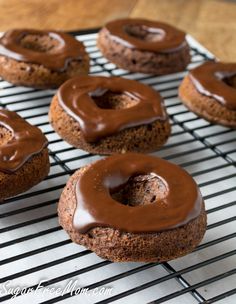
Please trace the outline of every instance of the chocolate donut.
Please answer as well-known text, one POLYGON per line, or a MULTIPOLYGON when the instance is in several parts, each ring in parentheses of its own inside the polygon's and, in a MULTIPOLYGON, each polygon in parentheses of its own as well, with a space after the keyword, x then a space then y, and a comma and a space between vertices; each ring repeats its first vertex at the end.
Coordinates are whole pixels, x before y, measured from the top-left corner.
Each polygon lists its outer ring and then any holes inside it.
POLYGON ((166 112, 160 95, 150 87, 132 80, 115 77, 103 77, 79 76, 64 83, 59 89, 52 101, 49 114, 51 123, 56 132, 65 140, 72 145, 76 147, 92 153, 106 154, 130 151, 147 152, 156 150, 165 143, 170 133, 170 126, 166 112))
POLYGON ((99 33, 97 44, 104 56, 119 67, 134 72, 140 72, 150 74, 155 74, 160 75, 178 72, 184 70, 190 61, 190 50, 185 38, 185 33, 170 25, 160 22, 141 19, 121 19, 109 22, 108 22, 99 33))
POLYGON ((190 71, 188 75, 184 79, 179 89, 179 95, 183 103, 192 111, 198 115, 213 123, 220 124, 227 127, 236 128, 236 63, 230 63, 216 62, 210 61, 212 62, 207 62, 190 71))
POLYGON ((31 125, 15 113, 5 110, 0 110, 0 190, 0 201, 25 191, 41 181, 49 173, 49 159, 47 147, 47 140, 41 130, 36 127, 31 125))
POLYGON ((78 41, 73 37, 66 33, 55 31, 48 31, 28 29, 8 30, 0 40, 0 76, 4 79, 16 85, 20 85, 44 89, 49 88, 58 88, 63 82, 72 77, 78 75, 88 74, 89 68, 89 58, 82 43, 78 41))
POLYGON ((206 229, 206 216, 203 199, 196 184, 190 175, 178 166, 156 157, 140 154, 128 153, 126 154, 114 155, 79 169, 69 180, 61 195, 58 207, 59 221, 74 242, 83 245, 101 257, 114 261, 140 261, 144 262, 167 261, 184 255, 192 251, 202 239, 206 229))

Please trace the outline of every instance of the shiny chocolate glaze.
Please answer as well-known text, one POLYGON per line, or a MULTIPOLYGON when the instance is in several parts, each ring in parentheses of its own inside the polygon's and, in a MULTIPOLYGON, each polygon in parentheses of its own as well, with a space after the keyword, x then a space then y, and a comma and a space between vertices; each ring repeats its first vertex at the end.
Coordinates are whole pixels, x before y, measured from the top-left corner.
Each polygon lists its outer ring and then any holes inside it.
POLYGON ((163 53, 167 53, 174 52, 182 48, 187 45, 184 32, 168 24, 160 22, 142 19, 119 19, 114 21, 108 22, 105 26, 112 38, 118 42, 130 48, 146 51, 149 51, 163 53), (137 37, 129 32, 129 26, 139 26, 141 30, 145 32, 155 38, 156 34, 156 39, 145 40, 137 37))
POLYGON ((34 155, 39 153, 46 147, 48 143, 46 138, 39 128, 31 125, 18 115, 16 113, 0 109, 0 126, 5 128, 9 130, 12 134, 12 138, 6 143, 0 146, 0 172, 9 173, 13 173, 24 165, 24 163, 28 160, 34 155))
POLYGON ((158 92, 147 86, 136 81, 117 77, 104 77, 78 76, 67 81, 60 87, 57 94, 59 103, 65 111, 79 123, 81 131, 86 141, 91 142, 95 142, 102 138, 116 133, 124 129, 132 127, 151 123, 157 120, 164 121, 168 119, 162 103, 162 99, 158 92), (93 100, 93 96, 97 95, 101 96, 108 91, 120 94, 120 93, 128 95, 138 102, 132 107, 121 109, 105 109, 99 108, 93 100))
POLYGON ((222 105, 227 108, 231 110, 236 111, 236 87, 230 86, 226 80, 232 77, 236 77, 236 63, 231 63, 215 62, 211 61, 205 63, 190 71, 189 76, 197 90, 202 94, 211 97, 215 99, 222 105))
POLYGON ((11 30, 6 32, 0 40, 0 55, 2 55, 19 61, 39 64, 44 66, 52 70, 63 71, 67 68, 69 61, 81 59, 85 52, 83 44, 68 34, 62 32, 54 31, 37 30, 29 29, 18 29, 16 30, 11 30), (27 35, 38 35, 40 36, 47 35, 52 38, 57 40, 60 44, 53 49, 53 50, 45 52, 41 52, 22 47, 20 41, 27 35))
POLYGON ((157 232, 182 226, 195 218, 200 214, 203 202, 199 189, 192 177, 185 171, 178 166, 159 158, 142 154, 130 153, 118 155, 115 155, 98 161, 89 166, 82 174, 77 182, 75 189, 76 193, 77 203, 73 218, 73 224, 75 229, 82 233, 86 233, 90 229, 96 227, 109 227, 127 232, 138 233, 157 232), (111 193, 121 188, 128 182, 132 176, 154 174, 164 183, 166 190, 166 196, 158 201, 146 205, 130 206, 122 204, 112 198, 111 193))

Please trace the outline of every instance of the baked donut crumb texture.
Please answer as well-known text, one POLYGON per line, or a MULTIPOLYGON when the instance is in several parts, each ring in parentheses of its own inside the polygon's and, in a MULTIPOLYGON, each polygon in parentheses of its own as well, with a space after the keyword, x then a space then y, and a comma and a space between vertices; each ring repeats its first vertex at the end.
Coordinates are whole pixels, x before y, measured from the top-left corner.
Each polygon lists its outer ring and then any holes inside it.
POLYGON ((119 67, 132 72, 139 72, 149 74, 163 75, 183 71, 190 61, 190 49, 185 39, 185 33, 165 23, 140 19, 121 19, 109 22, 100 30, 97 42, 98 47, 104 56, 119 67))
POLYGON ((78 148, 83 149, 91 153, 108 154, 131 151, 144 152, 150 152, 156 150, 165 143, 170 134, 170 126, 163 102, 158 92, 138 82, 115 77, 111 78, 103 77, 98 77, 84 76, 71 79, 62 86, 52 100, 49 113, 50 121, 56 132, 65 140, 72 145, 78 148))
MULTIPOLYGON (((99 199, 99 197, 94 198, 96 204, 93 225, 86 229, 81 231, 76 225, 84 225, 84 215, 78 213, 78 207, 82 204, 83 194, 79 192, 78 184, 85 176, 89 171, 99 175, 101 171, 97 171, 97 164, 103 161, 99 161, 82 168, 75 172, 68 182, 61 195, 58 207, 59 220, 61 225, 69 235, 73 242, 77 243, 84 246, 93 251, 101 257, 116 262, 129 261, 152 262, 161 262, 170 260, 184 255, 192 251, 200 242, 206 230, 206 215, 204 203, 201 199, 198 201, 195 215, 186 222, 177 227, 166 229, 159 231, 142 231, 149 220, 146 208, 151 206, 156 207, 164 201, 168 191, 164 182, 152 174, 141 174, 131 177, 121 188, 120 185, 116 191, 110 190, 111 199, 115 199, 118 204, 116 215, 118 217, 117 222, 122 225, 127 220, 121 216, 122 212, 130 213, 130 227, 134 226, 136 208, 142 208, 142 220, 139 224, 139 232, 128 231, 110 225, 106 226, 98 224, 99 218, 96 212, 102 202, 103 216, 111 219, 111 204, 104 208, 104 202, 99 199)), ((149 158, 149 156, 131 154, 133 159, 140 158, 149 158)), ((114 158, 127 158, 127 155, 111 156, 114 158)), ((99 185, 94 181, 94 189, 98 189, 99 185)), ((103 162, 102 167, 106 167, 106 158, 103 162)), ((153 210, 154 216, 160 216, 153 210)), ((107 169, 107 177, 111 169, 107 169)), ((190 183, 191 178, 186 176, 190 183)), ((184 188, 178 190, 182 193, 184 188)), ((111 185, 114 184, 110 178, 111 185)), ((197 188, 193 182, 192 186, 197 188)), ((180 185, 182 180, 178 180, 180 185)), ((119 165, 122 167, 122 161, 119 165)), ((159 221, 156 221, 157 227, 159 221)), ((161 163, 166 161, 160 160, 161 163)))
POLYGON ((31 125, 18 115, 16 113, 5 110, 0 110, 0 147, 1 151, 0 156, 0 201, 21 193, 27 190, 41 181, 48 174, 50 165, 49 162, 49 158, 47 146, 47 139, 37 127, 31 125))
POLYGON ((83 44, 68 34, 55 31, 45 31, 25 29, 15 30, 7 31, 0 40, 0 76, 5 80, 16 85, 19 85, 38 88, 42 89, 55 88, 59 87, 63 82, 72 77, 78 75, 88 74, 89 70, 89 57, 85 50, 83 44))

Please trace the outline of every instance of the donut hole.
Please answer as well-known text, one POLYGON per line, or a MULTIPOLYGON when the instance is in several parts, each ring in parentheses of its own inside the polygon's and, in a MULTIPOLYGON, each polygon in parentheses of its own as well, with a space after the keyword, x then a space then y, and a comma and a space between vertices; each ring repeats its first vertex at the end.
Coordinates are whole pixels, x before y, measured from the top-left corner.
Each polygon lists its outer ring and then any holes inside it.
POLYGON ((4 127, 0 126, 0 146, 7 144, 12 138, 13 136, 12 132, 4 127))
POLYGON ((114 192, 110 193, 113 199, 122 204, 127 205, 133 207, 137 206, 150 204, 154 203, 159 202, 165 198, 167 194, 167 190, 166 186, 162 180, 155 174, 151 173, 152 174, 132 176, 128 181, 128 182, 119 189, 114 192))
POLYGON ((45 34, 46 35, 27 34, 20 40, 20 44, 22 48, 29 49, 29 50, 42 53, 47 52, 53 51, 54 49, 58 47, 59 43, 59 41, 50 36, 45 34))
POLYGON ((124 30, 126 34, 137 39, 149 42, 155 42, 159 41, 163 39, 165 34, 163 30, 154 28, 150 28, 144 25, 137 25, 139 24, 133 25, 129 24, 124 27, 124 30))
POLYGON ((225 77, 222 79, 224 83, 225 83, 229 86, 235 88, 236 88, 236 75, 229 77, 225 77))
POLYGON ((124 109, 129 108, 134 106, 138 103, 139 99, 134 97, 134 96, 128 94, 116 92, 112 92, 108 90, 104 90, 100 89, 102 90, 97 90, 91 93, 90 94, 90 95, 97 106, 102 109, 114 109, 112 110, 124 109))

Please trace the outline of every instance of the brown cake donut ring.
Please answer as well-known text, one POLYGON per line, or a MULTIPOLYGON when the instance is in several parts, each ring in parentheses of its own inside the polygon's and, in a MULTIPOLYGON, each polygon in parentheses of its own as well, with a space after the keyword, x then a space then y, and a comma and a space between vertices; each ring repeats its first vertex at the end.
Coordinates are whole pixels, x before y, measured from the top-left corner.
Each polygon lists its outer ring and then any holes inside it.
POLYGON ((47 147, 48 142, 46 138, 41 131, 41 130, 36 127, 31 125, 15 113, 5 110, 0 110, 0 189, 1 187, 0 196, 0 201, 7 198, 25 191, 41 181, 48 173, 49 169, 49 159, 47 147))
POLYGON ((71 177, 63 191, 58 205, 59 218, 61 225, 68 233, 74 242, 81 244, 94 251, 101 257, 114 261, 166 261, 184 255, 193 250, 203 237, 206 227, 206 216, 203 199, 195 182, 184 170, 177 166, 159 158, 141 154, 128 153, 121 155, 114 155, 110 157, 96 162, 79 170, 71 177))
POLYGON ((59 86, 68 79, 74 76, 84 74, 88 74, 89 68, 89 58, 82 43, 77 40, 68 34, 62 32, 28 29, 19 29, 7 31, 0 40, 0 76, 4 79, 16 85, 21 85, 39 88, 54 88, 59 86))
POLYGON ((147 86, 132 80, 129 80, 116 77, 103 77, 81 76, 66 81, 59 89, 52 101, 49 114, 52 125, 56 131, 61 137, 74 146, 85 150, 92 153, 99 153, 101 154, 130 151, 154 151, 164 144, 170 133, 170 127, 168 119, 161 97, 158 92, 147 86))
POLYGON ((106 58, 120 67, 133 72, 140 72, 159 75, 172 73, 184 70, 187 65, 190 61, 189 47, 186 41, 184 32, 166 23, 142 19, 119 19, 107 23, 99 33, 98 40, 98 47, 106 58))
POLYGON ((184 79, 179 89, 179 95, 184 104, 192 111, 198 115, 213 123, 220 124, 227 127, 236 128, 236 63, 211 62, 207 62, 190 71, 188 75, 184 79))

